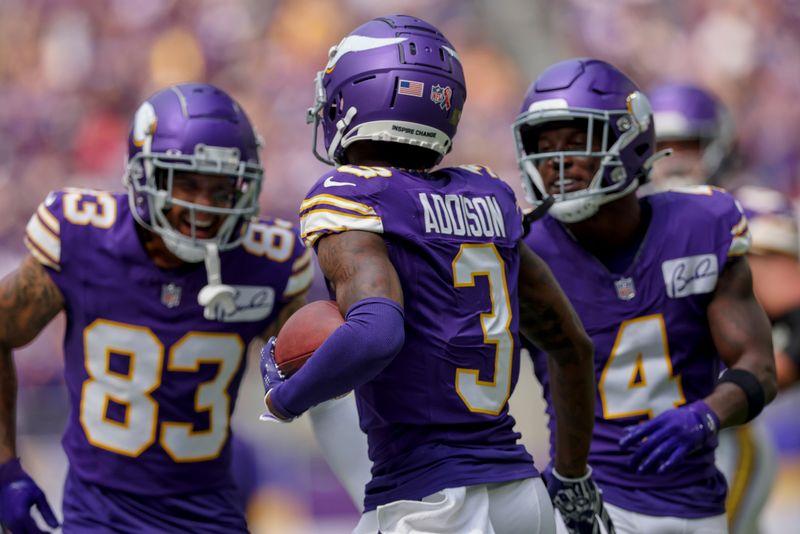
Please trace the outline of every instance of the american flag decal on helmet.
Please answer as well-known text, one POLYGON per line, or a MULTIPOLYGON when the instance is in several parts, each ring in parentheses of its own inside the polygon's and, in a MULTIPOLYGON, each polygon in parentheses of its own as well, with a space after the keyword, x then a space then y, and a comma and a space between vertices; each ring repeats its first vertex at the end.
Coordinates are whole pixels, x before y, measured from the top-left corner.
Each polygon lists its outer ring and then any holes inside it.
POLYGON ((400 95, 404 95, 418 97, 422 97, 424 90, 424 83, 416 81, 399 79, 398 84, 398 88, 397 93, 400 95))

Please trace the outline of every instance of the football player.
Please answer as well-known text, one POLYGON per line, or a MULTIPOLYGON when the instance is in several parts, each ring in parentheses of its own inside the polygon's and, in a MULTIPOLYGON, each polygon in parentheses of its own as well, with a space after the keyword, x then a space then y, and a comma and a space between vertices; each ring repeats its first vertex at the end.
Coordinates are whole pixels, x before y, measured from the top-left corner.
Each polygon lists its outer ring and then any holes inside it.
POLYGON ((319 178, 300 207, 302 238, 317 251, 321 267, 347 322, 332 333, 300 370, 285 382, 275 373, 268 344, 265 354, 266 403, 272 417, 287 421, 317 403, 355 388, 362 428, 367 432, 373 476, 366 489, 365 511, 355 532, 495 532, 499 534, 551 532, 554 527, 551 501, 530 456, 519 441, 507 403, 519 375, 519 329, 546 350, 557 386, 553 396, 559 423, 555 464, 561 477, 552 486, 558 505, 573 510, 575 528, 596 528, 602 505, 585 461, 592 428, 594 397, 591 344, 547 267, 521 243, 522 221, 512 189, 483 165, 468 165, 432 170, 450 150, 467 94, 462 67, 456 48, 432 25, 414 17, 398 15, 375 19, 356 29, 330 50, 327 66, 317 77, 316 102, 308 117, 316 126, 323 125, 325 153, 318 158, 338 167, 319 178))
MULTIPOLYGON (((761 187, 745 186, 733 193, 744 207, 752 237, 752 246, 747 258, 752 271, 755 294, 773 323, 778 385, 792 382, 786 378, 795 365, 780 365, 791 361, 786 355, 800 352, 792 338, 800 338, 800 323, 794 318, 800 316, 800 272, 797 267, 798 249, 797 223, 790 202, 779 192, 761 187)), ((688 83, 666 83, 653 89, 649 94, 654 116, 657 149, 671 148, 674 152, 672 156, 654 166, 653 185, 658 189, 694 184, 718 183, 724 176, 725 164, 733 160, 733 124, 725 107, 707 90, 688 83)), ((775 447, 765 429, 755 420, 752 424, 721 430, 716 457, 718 466, 725 476, 729 487, 726 508, 730 529, 733 534, 757 532, 759 517, 773 484, 777 467, 775 447)))
POLYGON ((655 88, 648 93, 654 117, 657 145, 659 149, 669 148, 673 151, 669 157, 658 162, 652 170, 652 186, 658 190, 690 185, 718 184, 733 159, 734 131, 732 120, 727 110, 718 99, 702 88, 688 83, 666 83, 655 88))
MULTIPOLYGON (((589 460, 617 532, 726 532, 725 479, 713 463, 718 429, 752 420, 776 394, 775 372, 768 319, 753 295, 750 271, 744 257, 751 242, 746 220, 734 199, 723 191, 706 186, 679 192, 665 192, 637 198, 637 187, 647 179, 656 158, 653 119, 648 99, 627 76, 606 62, 586 58, 563 61, 548 68, 532 83, 513 128, 524 184, 533 206, 552 200, 550 212, 533 225, 525 241, 548 263, 576 310, 595 347, 595 369, 598 395, 595 428, 589 460), (729 369, 718 381, 720 365, 729 369)), ((543 352, 531 346, 535 370, 542 383, 551 416, 553 383, 543 352)), ((551 417, 551 430, 558 428, 551 417)))
MULTIPOLYGON (((257 218, 263 172, 258 138, 245 113, 227 93, 208 84, 181 84, 164 89, 144 101, 136 112, 129 137, 125 193, 69 188, 50 193, 27 223, 25 241, 30 253, 0 284, 4 320, 0 326, 2 408, 0 422, 0 522, 15 533, 40 532, 30 512, 34 503, 50 528, 58 524, 39 487, 22 469, 15 447, 15 375, 11 350, 30 342, 56 314, 64 310, 68 319, 64 343, 66 384, 72 409, 62 441, 70 463, 63 501, 64 533, 139 532, 247 532, 245 521, 230 472, 230 423, 250 341, 269 335, 303 302, 313 275, 312 253, 303 246, 295 229, 287 221, 257 218)), ((357 418, 345 409, 337 420, 353 434, 348 450, 358 450, 357 418)), ((354 471, 356 503, 360 501, 369 466, 354 471)))

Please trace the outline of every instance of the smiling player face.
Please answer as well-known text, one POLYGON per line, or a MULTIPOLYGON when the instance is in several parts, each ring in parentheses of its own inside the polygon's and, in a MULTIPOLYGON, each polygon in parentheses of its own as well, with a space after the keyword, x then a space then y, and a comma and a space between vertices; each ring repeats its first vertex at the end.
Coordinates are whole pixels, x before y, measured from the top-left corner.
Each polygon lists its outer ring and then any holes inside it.
MULTIPOLYGON (((563 184, 559 183, 559 171, 560 163, 557 157, 543 159, 537 163, 537 169, 541 175, 548 194, 553 195, 559 194, 563 185, 563 192, 567 193, 587 188, 600 166, 599 158, 569 155, 564 157, 564 177, 563 184)), ((541 153, 571 151, 586 151, 587 145, 587 129, 583 126, 577 126, 572 122, 556 122, 541 128, 536 143, 536 152, 541 153)), ((596 135, 592 143, 592 151, 598 151, 600 146, 600 139, 596 135)))
MULTIPOLYGON (((175 199, 211 208, 233 208, 236 199, 237 191, 235 178, 220 176, 212 176, 194 173, 187 173, 179 172, 174 175, 172 187, 172 195, 175 199)), ((172 204, 166 213, 166 218, 173 227, 183 234, 198 239, 210 239, 216 235, 225 219, 224 215, 202 210, 193 210, 178 204, 172 204), (194 218, 194 230, 191 226, 194 218)))

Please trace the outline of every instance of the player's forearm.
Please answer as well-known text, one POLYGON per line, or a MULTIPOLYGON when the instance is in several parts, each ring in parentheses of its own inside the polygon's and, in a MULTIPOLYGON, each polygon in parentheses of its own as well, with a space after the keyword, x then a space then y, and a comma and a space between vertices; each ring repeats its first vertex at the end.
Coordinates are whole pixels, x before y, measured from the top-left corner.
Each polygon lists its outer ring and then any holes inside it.
POLYGON ((348 392, 375 377, 389 364, 404 344, 404 320, 403 311, 399 304, 389 299, 381 298, 370 298, 358 302, 347 312, 345 323, 332 333, 297 373, 284 383, 274 388, 270 394, 272 406, 281 413, 294 417, 300 415, 312 406, 348 392))
MULTIPOLYGON (((751 419, 748 415, 753 408, 750 404, 754 401, 741 386, 730 382, 724 382, 717 385, 710 395, 704 399, 706 403, 720 419, 720 426, 723 428, 744 423, 751 419)), ((742 370, 752 375, 761 391, 758 395, 762 396, 764 406, 773 400, 777 392, 777 381, 774 358, 771 352, 764 349, 760 350, 754 349, 738 358, 735 364, 730 366, 728 370, 742 370)))
POLYGON ((739 317, 735 308, 727 319, 726 336, 719 332, 714 338, 723 361, 730 370, 740 370, 750 374, 754 392, 749 394, 739 385, 727 382, 718 384, 714 390, 704 400, 719 418, 721 427, 726 427, 741 424, 749 420, 748 414, 758 403, 762 406, 772 401, 777 393, 777 376, 769 326, 764 314, 749 313, 739 317), (753 396, 757 397, 758 401, 754 402, 753 396))
POLYGON ((770 325, 764 312, 753 298, 728 307, 728 312, 723 318, 718 310, 709 315, 715 334, 714 339, 722 360, 729 369, 725 372, 735 371, 739 373, 739 383, 725 382, 719 383, 705 401, 718 417, 722 428, 744 423, 749 420, 766 404, 772 401, 777 393, 777 379, 770 325))
POLYGON ((0 464, 16 456, 16 406, 17 384, 16 373, 11 350, 7 345, 0 345, 0 464))
POLYGON ((593 365, 593 353, 591 351, 578 354, 569 363, 561 363, 550 356, 549 365, 551 397, 556 419, 555 468, 562 475, 568 477, 579 477, 585 474, 595 415, 595 385, 593 365))
POLYGON ((771 401, 777 393, 777 384, 771 326, 766 314, 755 298, 752 289, 752 277, 747 263, 742 257, 730 261, 725 267, 718 281, 716 290, 707 309, 707 316, 714 343, 722 361, 729 370, 740 370, 746 372, 745 389, 734 383, 720 383, 704 401, 720 419, 720 425, 724 427, 742 423, 748 420, 748 413, 771 401))
POLYGON ((519 323, 521 333, 531 342, 564 365, 592 351, 592 344, 572 306, 547 265, 525 245, 521 244, 519 248, 521 255, 519 278, 519 323))

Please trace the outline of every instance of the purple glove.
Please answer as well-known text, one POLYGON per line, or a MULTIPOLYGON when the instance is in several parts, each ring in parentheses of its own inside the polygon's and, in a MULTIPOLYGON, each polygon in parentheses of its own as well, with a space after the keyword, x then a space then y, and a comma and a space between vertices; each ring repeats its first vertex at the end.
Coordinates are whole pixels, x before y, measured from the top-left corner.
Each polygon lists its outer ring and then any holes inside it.
POLYGON ((547 489, 555 509, 558 511, 567 529, 570 534, 614 534, 615 530, 611 519, 603 505, 602 493, 591 478, 592 471, 590 466, 585 476, 578 478, 566 478, 557 473, 554 468, 548 468, 543 475, 547 484, 547 489))
POLYGON ((263 381, 265 393, 264 401, 268 411, 259 416, 261 421, 274 421, 287 422, 293 419, 285 415, 276 410, 270 401, 269 396, 271 390, 278 385, 284 382, 286 378, 279 369, 274 359, 275 336, 272 336, 266 343, 261 352, 260 357, 260 370, 263 381))
POLYGON ((698 400, 688 405, 666 411, 655 418, 639 425, 633 425, 626 428, 626 432, 619 442, 622 449, 635 449, 630 465, 639 473, 655 470, 658 475, 671 469, 688 455, 704 447, 717 447, 717 435, 719 427, 719 418, 704 401, 698 400))
POLYGON ((22 468, 17 457, 0 465, 0 524, 15 534, 41 534, 45 532, 40 529, 31 515, 30 509, 35 504, 45 522, 52 528, 57 528, 59 524, 43 492, 22 468))

